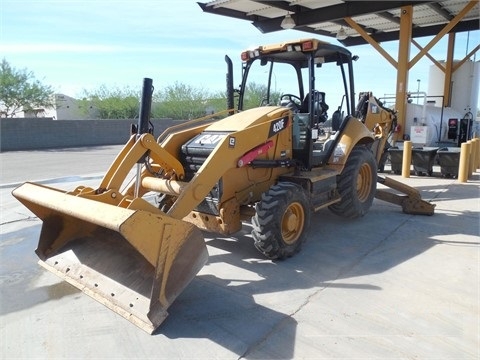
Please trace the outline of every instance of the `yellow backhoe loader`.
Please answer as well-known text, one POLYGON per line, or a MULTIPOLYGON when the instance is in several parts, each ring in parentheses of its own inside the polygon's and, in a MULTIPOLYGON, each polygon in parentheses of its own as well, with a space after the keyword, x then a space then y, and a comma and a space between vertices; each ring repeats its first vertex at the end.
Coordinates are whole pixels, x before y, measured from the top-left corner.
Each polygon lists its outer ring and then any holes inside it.
POLYGON ((242 81, 238 89, 233 86, 232 61, 226 56, 228 68, 227 78, 228 110, 169 128, 157 140, 153 137, 149 119, 153 88, 151 79, 144 79, 139 120, 135 130, 96 188, 81 186, 67 192, 33 183, 25 183, 13 191, 13 195, 43 221, 37 251, 41 265, 151 334, 167 316, 167 309, 207 261, 208 255, 201 229, 227 235, 240 231, 243 221, 251 221, 255 247, 269 259, 284 259, 297 253, 306 237, 313 213, 324 208, 346 218, 361 217, 368 211, 375 196, 401 205, 405 213, 433 215, 433 205, 421 199, 416 190, 390 179, 377 177, 377 163, 381 160, 388 136, 394 127, 395 113, 382 107, 370 93, 363 97, 356 108, 354 102, 352 54, 344 48, 313 39, 306 39, 259 47, 242 53, 242 81), (376 189, 377 180, 406 194, 402 195, 376 189), (329 119, 326 99, 329 95, 338 106, 329 119), (278 93, 277 86, 290 87, 287 94, 278 93), (136 175, 130 182, 126 178, 133 169, 136 175), (323 91, 327 87, 335 90, 328 94, 323 91))

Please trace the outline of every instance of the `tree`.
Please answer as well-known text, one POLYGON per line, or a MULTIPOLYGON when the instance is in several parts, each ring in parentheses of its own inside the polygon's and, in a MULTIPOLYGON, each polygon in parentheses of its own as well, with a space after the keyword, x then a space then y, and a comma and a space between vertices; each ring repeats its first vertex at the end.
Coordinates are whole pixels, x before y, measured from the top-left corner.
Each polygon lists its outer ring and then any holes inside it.
POLYGON ((247 84, 246 90, 244 95, 244 99, 243 108, 244 110, 257 107, 262 105, 273 104, 278 104, 280 97, 280 92, 276 91, 272 91, 269 96, 269 100, 267 103, 267 86, 259 83, 251 82, 247 84))
POLYGON ((80 106, 85 113, 88 113, 88 108, 92 105, 98 112, 99 119, 133 119, 138 117, 140 104, 139 102, 140 96, 139 91, 126 87, 122 89, 120 88, 108 89, 106 85, 102 85, 97 89, 91 92, 84 90, 84 99, 83 99, 80 106))
POLYGON ((20 70, 13 68, 4 58, 0 65, 0 112, 6 117, 14 117, 16 113, 23 111, 31 111, 40 108, 54 108, 54 92, 51 86, 42 84, 40 81, 36 80, 34 74, 26 69, 20 70))
MULTIPOLYGON (((222 111, 227 110, 227 96, 226 91, 217 91, 210 94, 208 99, 206 102, 206 107, 207 113, 211 113, 211 111, 217 112, 221 112, 222 111)), ((227 117, 227 114, 223 115, 227 117)))
MULTIPOLYGON (((177 120, 186 120, 201 117, 211 113, 221 111, 226 109, 226 97, 224 93, 219 92, 214 94, 201 88, 198 88, 178 82, 159 90, 157 88, 153 94, 151 116, 154 118, 169 118, 177 120)), ((81 100, 80 109, 85 114, 92 114, 92 109, 94 109, 95 116, 101 119, 133 119, 138 117, 140 104, 140 90, 132 90, 130 87, 109 89, 106 85, 101 85, 98 89, 91 91, 84 90, 83 100, 81 100)))
POLYGON ((185 120, 200 117, 205 115, 207 110, 210 93, 202 88, 196 88, 176 81, 173 85, 169 85, 162 89, 154 99, 155 105, 153 111, 155 117, 164 117, 185 120))

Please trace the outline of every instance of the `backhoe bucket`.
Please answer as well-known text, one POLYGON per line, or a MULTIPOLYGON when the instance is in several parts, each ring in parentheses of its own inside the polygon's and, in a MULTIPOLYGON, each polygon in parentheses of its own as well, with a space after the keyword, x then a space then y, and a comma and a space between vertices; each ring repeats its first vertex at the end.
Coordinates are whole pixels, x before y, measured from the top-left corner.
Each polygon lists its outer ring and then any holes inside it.
POLYGON ((202 234, 199 229, 186 222, 172 218, 160 212, 156 213, 145 210, 134 210, 70 194, 48 187, 30 183, 26 183, 14 190, 12 194, 43 221, 38 247, 36 252, 40 259, 39 264, 149 333, 153 333, 166 317, 168 307, 196 275, 209 258, 202 234))
POLYGON ((422 199, 419 191, 405 184, 388 177, 377 176, 377 182, 382 184, 390 188, 398 191, 404 194, 404 195, 395 194, 383 189, 377 189, 375 197, 381 200, 402 206, 402 209, 404 213, 416 215, 428 215, 430 216, 434 214, 435 205, 422 199))

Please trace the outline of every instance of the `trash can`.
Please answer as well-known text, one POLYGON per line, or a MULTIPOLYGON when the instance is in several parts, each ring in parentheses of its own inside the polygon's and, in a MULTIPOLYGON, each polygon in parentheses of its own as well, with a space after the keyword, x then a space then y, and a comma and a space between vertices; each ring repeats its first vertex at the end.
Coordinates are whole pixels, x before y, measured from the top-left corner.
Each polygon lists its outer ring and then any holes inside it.
POLYGON ((414 167, 415 174, 419 176, 427 174, 431 177, 433 173, 433 169, 434 161, 439 147, 413 147, 412 150, 412 163, 414 167))
POLYGON ((403 149, 399 149, 397 146, 393 146, 388 149, 388 152, 390 156, 391 167, 391 171, 396 174, 401 174, 402 170, 403 153, 403 149))
POLYGON ((450 178, 450 177, 454 178, 458 177, 458 173, 460 156, 460 148, 456 147, 442 147, 437 152, 438 158, 438 162, 440 166, 442 176, 450 178))

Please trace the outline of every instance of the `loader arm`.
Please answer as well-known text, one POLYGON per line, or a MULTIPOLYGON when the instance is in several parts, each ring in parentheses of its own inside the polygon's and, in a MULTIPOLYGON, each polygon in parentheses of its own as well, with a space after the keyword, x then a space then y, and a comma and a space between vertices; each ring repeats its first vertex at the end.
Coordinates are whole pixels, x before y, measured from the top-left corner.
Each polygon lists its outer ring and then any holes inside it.
MULTIPOLYGON (((139 140, 135 140, 136 135, 133 135, 129 141, 118 155, 109 169, 103 178, 98 190, 95 191, 98 193, 107 189, 119 191, 121 187, 132 168, 143 155, 148 152, 150 158, 163 169, 165 173, 170 174, 176 179, 183 179, 184 175, 184 170, 181 163, 176 158, 157 143, 151 134, 146 133, 140 136, 139 140)), ((133 192, 126 191, 126 195, 133 195, 133 192)))
POLYGON ((401 206, 404 213, 416 215, 433 215, 434 211, 435 205, 422 199, 419 191, 405 184, 388 177, 377 176, 378 183, 405 194, 401 195, 382 189, 377 189, 375 197, 381 200, 401 206))

